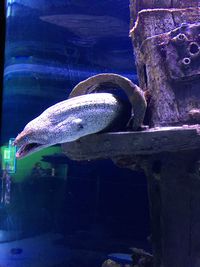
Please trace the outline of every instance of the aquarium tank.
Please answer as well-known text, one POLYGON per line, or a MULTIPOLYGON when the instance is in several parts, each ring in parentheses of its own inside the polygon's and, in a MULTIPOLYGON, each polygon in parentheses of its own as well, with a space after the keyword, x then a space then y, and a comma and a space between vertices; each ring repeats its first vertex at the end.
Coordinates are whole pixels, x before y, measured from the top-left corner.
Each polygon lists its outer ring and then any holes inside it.
POLYGON ((105 0, 99 1, 86 0, 5 0, 3 8, 5 15, 5 25, 1 25, 1 30, 5 35, 5 42, 1 62, 3 62, 3 78, 1 129, 0 197, 0 267, 78 267, 101 267, 110 254, 120 262, 132 262, 130 246, 149 250, 148 237, 150 233, 146 181, 143 173, 117 167, 111 160, 77 161, 68 158, 63 152, 60 144, 55 144, 21 159, 16 159, 16 148, 13 144, 13 140, 23 130, 24 126, 54 104, 66 100, 75 85, 93 75, 101 73, 114 73, 125 76, 137 84, 137 77, 132 45, 129 35, 130 21, 129 0, 105 0))

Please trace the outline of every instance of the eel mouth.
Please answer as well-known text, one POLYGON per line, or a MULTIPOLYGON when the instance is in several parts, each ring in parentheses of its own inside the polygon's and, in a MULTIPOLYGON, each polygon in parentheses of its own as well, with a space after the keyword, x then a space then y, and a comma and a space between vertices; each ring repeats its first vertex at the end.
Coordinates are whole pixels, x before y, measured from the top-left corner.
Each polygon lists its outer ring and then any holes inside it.
POLYGON ((23 158, 37 151, 42 149, 42 148, 46 147, 45 145, 38 143, 29 143, 27 144, 21 145, 18 150, 16 154, 16 157, 19 158, 23 158))

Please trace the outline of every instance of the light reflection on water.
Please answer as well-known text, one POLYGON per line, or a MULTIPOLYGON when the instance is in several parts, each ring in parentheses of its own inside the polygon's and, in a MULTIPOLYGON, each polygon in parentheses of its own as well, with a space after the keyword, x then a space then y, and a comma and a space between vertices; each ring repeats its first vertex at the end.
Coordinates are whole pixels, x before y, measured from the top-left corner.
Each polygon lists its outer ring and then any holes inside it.
MULTIPOLYGON (((64 79, 76 80, 79 79, 84 79, 90 76, 100 73, 100 70, 99 72, 92 70, 88 70, 85 68, 79 69, 75 69, 68 66, 64 67, 58 67, 50 66, 39 64, 12 64, 14 65, 7 66, 5 69, 4 74, 5 78, 6 78, 11 75, 12 75, 13 78, 15 75, 32 75, 33 73, 37 74, 48 75, 49 80, 50 78, 57 79, 61 78, 64 79)), ((137 76, 136 74, 127 73, 123 73, 123 75, 132 80, 136 80, 137 76)))

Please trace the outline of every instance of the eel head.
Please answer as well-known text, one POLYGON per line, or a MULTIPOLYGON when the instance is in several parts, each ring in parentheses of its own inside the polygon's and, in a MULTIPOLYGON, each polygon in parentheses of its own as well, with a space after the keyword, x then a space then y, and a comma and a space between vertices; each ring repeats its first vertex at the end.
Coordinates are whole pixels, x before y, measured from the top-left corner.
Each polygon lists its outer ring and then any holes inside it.
POLYGON ((22 158, 27 156, 46 147, 50 146, 51 145, 47 142, 47 138, 45 138, 45 135, 40 133, 40 131, 38 132, 36 131, 25 127, 23 131, 17 136, 13 143, 13 145, 17 146, 18 148, 16 155, 17 158, 22 158))

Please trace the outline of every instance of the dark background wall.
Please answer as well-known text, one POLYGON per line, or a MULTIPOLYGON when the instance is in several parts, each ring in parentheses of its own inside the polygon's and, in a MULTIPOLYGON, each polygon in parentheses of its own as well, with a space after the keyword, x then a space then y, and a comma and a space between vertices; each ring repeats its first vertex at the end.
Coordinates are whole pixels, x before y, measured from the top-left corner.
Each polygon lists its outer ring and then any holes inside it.
MULTIPOLYGON (((0 35, 0 100, 1 98, 0 105, 0 116, 1 114, 2 112, 2 103, 3 85, 3 72, 4 60, 4 56, 5 38, 5 13, 4 4, 4 0, 0 1, 0 35)), ((1 115, 0 117, 0 128, 2 128, 2 124, 1 126, 2 121, 2 117, 1 115)), ((1 134, 0 136, 0 145, 1 143, 1 134)))

